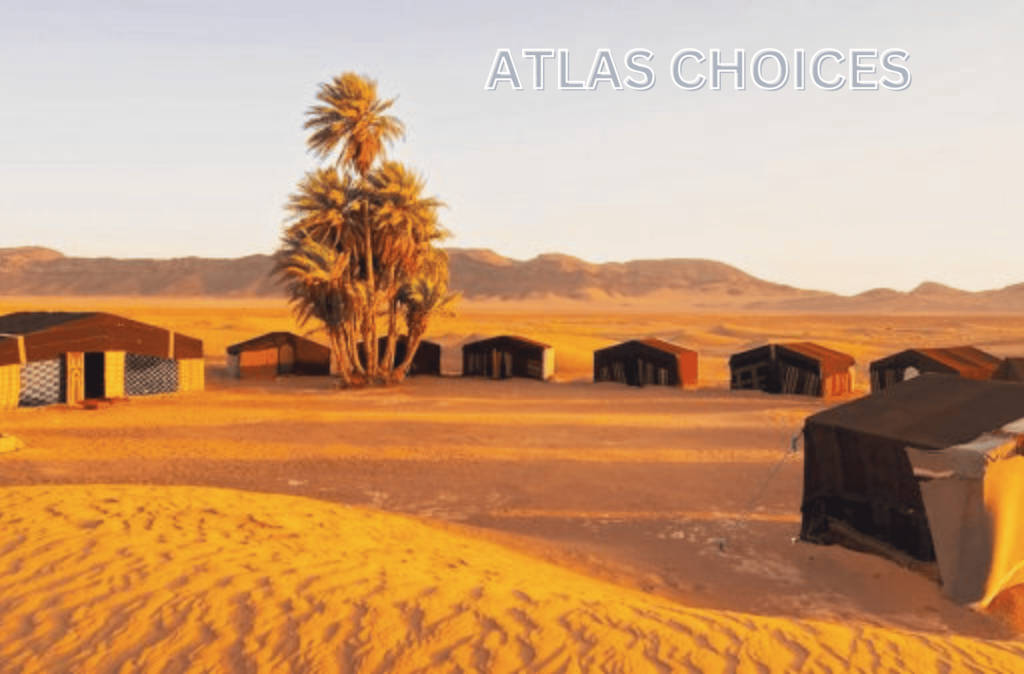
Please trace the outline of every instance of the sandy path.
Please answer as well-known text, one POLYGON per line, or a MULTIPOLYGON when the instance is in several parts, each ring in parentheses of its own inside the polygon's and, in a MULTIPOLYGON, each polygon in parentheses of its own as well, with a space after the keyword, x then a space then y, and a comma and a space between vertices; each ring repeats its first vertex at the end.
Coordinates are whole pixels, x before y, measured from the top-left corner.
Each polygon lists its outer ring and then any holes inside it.
POLYGON ((1019 671, 1024 659, 1022 644, 688 609, 664 600, 597 581, 488 543, 433 528, 403 517, 298 498, 185 487, 63 487, 6 488, 0 497, 0 672, 116 672, 415 672, 420 671, 537 672, 618 671, 622 672, 1019 671))

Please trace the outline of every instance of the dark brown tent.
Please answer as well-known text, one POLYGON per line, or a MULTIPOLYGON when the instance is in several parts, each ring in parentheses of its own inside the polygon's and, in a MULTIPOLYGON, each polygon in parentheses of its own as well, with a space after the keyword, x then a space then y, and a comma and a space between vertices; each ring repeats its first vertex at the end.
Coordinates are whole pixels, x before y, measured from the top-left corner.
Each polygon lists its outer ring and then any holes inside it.
POLYGON ((1000 363, 999 359, 973 346, 957 346, 959 347, 921 348, 909 349, 872 362, 870 366, 871 391, 878 391, 925 372, 954 375, 977 380, 989 379, 1000 363))
POLYGON ((852 391, 854 359, 850 356, 810 342, 792 342, 767 345, 734 355, 730 358, 731 388, 761 390, 771 393, 796 394, 824 397, 846 394, 852 391))
POLYGON ((482 376, 497 379, 520 377, 547 380, 554 375, 554 349, 549 345, 523 337, 513 336, 499 336, 463 345, 463 376, 482 376))
POLYGON ((680 387, 692 387, 698 384, 698 356, 697 352, 657 338, 650 338, 620 343, 594 352, 594 382, 612 381, 634 386, 657 385, 680 387))
POLYGON ((301 375, 329 375, 331 371, 331 352, 329 348, 318 343, 290 332, 272 332, 227 347, 229 374, 239 378, 265 378, 288 374, 301 375))
POLYGON ((1007 381, 1024 382, 1024 358, 1016 357, 1010 357, 1003 359, 990 378, 997 381, 1007 381))
POLYGON ((115 315, 97 312, 19 312, 0 317, 0 409, 63 403, 73 404, 86 399, 115 398, 204 389, 203 345, 200 340, 115 315))
POLYGON ((935 562, 946 594, 960 603, 987 603, 1003 588, 1019 582, 1018 573, 1024 566, 1024 532, 1019 527, 1019 514, 1024 508, 1024 434, 1024 384, 984 381, 928 373, 879 392, 808 417, 803 428, 805 452, 801 539, 819 543, 838 543, 900 559, 935 562))
MULTIPOLYGON (((439 376, 441 372, 441 348, 440 344, 421 339, 407 374, 412 375, 434 375, 439 376)), ((395 365, 403 363, 406 356, 408 345, 408 339, 406 335, 399 335, 396 344, 394 360, 395 365)), ((378 338, 378 356, 382 358, 386 351, 387 345, 387 336, 378 338)), ((358 345, 361 361, 365 367, 366 359, 365 349, 362 342, 358 345)))

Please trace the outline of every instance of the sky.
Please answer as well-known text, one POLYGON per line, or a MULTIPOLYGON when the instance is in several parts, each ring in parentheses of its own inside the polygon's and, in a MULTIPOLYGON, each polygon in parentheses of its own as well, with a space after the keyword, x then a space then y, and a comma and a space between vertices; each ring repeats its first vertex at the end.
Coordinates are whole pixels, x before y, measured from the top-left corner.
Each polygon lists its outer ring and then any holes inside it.
MULTIPOLYGON (((0 0, 0 247, 41 244, 71 255, 97 257, 233 257, 274 251, 283 225, 286 196, 317 162, 306 150, 303 122, 320 84, 348 70, 373 77, 408 131, 390 154, 425 175, 429 191, 448 204, 442 216, 454 246, 488 248, 518 260, 553 251, 597 262, 660 258, 717 259, 771 281, 850 294, 878 287, 908 290, 927 279, 974 291, 1023 282, 1024 198, 1018 165, 1024 153, 1024 94, 1018 84, 1024 63, 1024 3, 744 1, 516 2, 372 2, 0 0), (912 81, 904 91, 795 88, 793 78, 776 92, 759 89, 750 79, 749 60, 766 47, 811 56, 822 49, 904 49, 912 81), (608 49, 623 79, 627 51, 650 50, 656 85, 645 91, 616 90, 606 81, 592 91, 559 91, 555 62, 547 62, 545 90, 535 90, 524 48, 566 49, 570 79, 584 80, 599 49, 608 49), (744 91, 726 74, 721 90, 684 91, 671 81, 671 57, 685 48, 722 51, 726 62, 744 48, 748 69, 744 91), (484 88, 498 49, 510 49, 524 87, 484 88)), ((690 62, 683 76, 709 75, 709 63, 690 62)), ((826 65, 825 75, 848 74, 848 63, 826 65)))

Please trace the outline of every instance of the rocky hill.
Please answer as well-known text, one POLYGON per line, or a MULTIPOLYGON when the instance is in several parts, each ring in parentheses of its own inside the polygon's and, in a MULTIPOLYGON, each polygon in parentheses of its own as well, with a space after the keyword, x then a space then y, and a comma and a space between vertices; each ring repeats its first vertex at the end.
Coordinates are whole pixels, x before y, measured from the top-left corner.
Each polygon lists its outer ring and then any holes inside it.
MULTIPOLYGON (((511 259, 486 249, 450 249, 452 287, 470 301, 535 300, 566 300, 576 302, 612 302, 620 305, 660 307, 673 310, 726 308, 759 311, 838 312, 1024 312, 1024 283, 989 291, 969 292, 927 281, 908 293, 882 288, 851 296, 801 289, 760 279, 727 264, 704 259, 667 259, 595 264, 562 254, 546 254, 524 261, 511 259)), ((162 259, 76 258, 45 247, 0 248, 0 296, 135 296, 253 298, 282 296, 281 290, 270 276, 271 258, 263 254, 231 259, 188 258, 162 259)))

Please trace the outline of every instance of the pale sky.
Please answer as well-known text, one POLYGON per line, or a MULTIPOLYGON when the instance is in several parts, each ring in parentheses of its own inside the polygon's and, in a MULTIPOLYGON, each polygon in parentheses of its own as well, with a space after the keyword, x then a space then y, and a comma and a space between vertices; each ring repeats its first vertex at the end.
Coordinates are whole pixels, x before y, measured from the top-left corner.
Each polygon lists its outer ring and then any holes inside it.
MULTIPOLYGON (((455 235, 449 245, 489 248, 518 260, 556 251, 596 262, 648 258, 690 257, 722 260, 768 280, 851 294, 883 285, 906 290, 927 279, 973 290, 1024 282, 1024 200, 1018 163, 1024 154, 1024 94, 1018 85, 1024 65, 1023 2, 762 2, 349 2, 0 0, 0 246, 47 245, 70 255, 125 257, 232 257, 273 251, 281 228, 285 198, 315 161, 306 151, 302 124, 320 83, 349 69, 376 78, 383 97, 399 96, 394 110, 409 130, 392 154, 426 175, 429 190, 449 204, 443 221, 455 235), (721 90, 683 91, 670 80, 671 56, 683 48, 754 54, 763 48, 803 51, 904 48, 913 83, 906 91, 795 90, 792 80, 782 90, 735 89, 730 75, 721 90), (624 55, 633 48, 650 49, 658 82, 649 91, 614 90, 605 82, 595 91, 559 91, 551 61, 545 91, 534 91, 524 48, 569 49, 571 78, 585 79, 597 49, 608 48, 625 78, 624 55), (513 52, 525 89, 483 87, 498 48, 513 52)), ((709 62, 686 71, 708 74, 709 62)))

